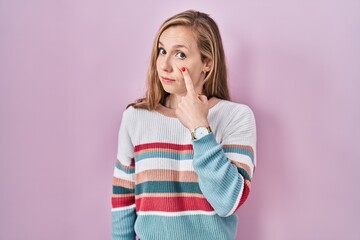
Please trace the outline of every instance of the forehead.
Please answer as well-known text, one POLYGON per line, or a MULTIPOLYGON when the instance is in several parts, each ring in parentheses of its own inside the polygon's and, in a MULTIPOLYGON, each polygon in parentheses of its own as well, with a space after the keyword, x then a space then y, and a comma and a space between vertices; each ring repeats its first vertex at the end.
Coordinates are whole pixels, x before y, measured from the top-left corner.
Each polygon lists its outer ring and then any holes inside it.
POLYGON ((181 26, 172 26, 163 31, 161 35, 160 34, 159 42, 160 42, 166 46, 170 47, 178 45, 183 45, 191 49, 197 46, 197 43, 193 33, 189 27, 181 26))

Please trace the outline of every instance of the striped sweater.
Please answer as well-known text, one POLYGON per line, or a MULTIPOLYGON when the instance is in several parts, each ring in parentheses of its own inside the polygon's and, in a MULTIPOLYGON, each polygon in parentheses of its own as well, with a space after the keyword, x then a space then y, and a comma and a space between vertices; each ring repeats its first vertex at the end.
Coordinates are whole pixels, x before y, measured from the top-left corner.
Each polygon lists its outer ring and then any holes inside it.
POLYGON ((118 137, 118 150, 113 179, 112 214, 112 240, 133 240, 137 236, 142 240, 160 240, 217 239, 226 240, 235 239, 237 227, 237 217, 234 213, 245 201, 250 191, 250 183, 253 176, 256 164, 256 131, 254 115, 248 106, 227 101, 214 98, 208 100, 211 106, 208 116, 208 120, 213 132, 198 140, 192 142, 190 133, 175 116, 174 111, 161 105, 152 111, 130 107, 124 111, 118 137))

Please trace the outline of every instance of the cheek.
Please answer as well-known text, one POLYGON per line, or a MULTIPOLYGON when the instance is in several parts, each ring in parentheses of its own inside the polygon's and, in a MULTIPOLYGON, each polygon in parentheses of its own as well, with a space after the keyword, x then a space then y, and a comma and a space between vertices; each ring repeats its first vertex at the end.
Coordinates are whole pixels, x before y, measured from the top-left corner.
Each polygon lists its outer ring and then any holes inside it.
POLYGON ((200 71, 197 69, 193 69, 190 75, 191 79, 192 79, 194 84, 200 81, 201 75, 201 71, 200 71))
POLYGON ((202 65, 197 61, 192 61, 187 64, 189 67, 189 71, 192 77, 198 77, 202 70, 202 65))

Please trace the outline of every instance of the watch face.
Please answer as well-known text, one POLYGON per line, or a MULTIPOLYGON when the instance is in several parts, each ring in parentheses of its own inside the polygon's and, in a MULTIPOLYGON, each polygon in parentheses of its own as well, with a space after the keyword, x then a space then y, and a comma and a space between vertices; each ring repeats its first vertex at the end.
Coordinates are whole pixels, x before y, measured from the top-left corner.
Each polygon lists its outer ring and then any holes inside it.
POLYGON ((203 127, 199 127, 195 129, 194 134, 196 139, 199 139, 204 136, 208 134, 209 132, 207 128, 203 127))

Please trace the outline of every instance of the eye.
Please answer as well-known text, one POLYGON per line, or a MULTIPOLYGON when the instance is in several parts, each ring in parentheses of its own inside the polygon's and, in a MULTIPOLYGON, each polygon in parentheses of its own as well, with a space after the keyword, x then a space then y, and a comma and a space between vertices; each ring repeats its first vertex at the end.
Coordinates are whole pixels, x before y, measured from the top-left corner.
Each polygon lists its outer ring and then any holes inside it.
POLYGON ((186 56, 183 52, 179 52, 175 55, 181 59, 185 59, 186 57, 186 56))
POLYGON ((159 48, 158 50, 160 55, 165 55, 166 53, 165 49, 163 48, 159 48))

